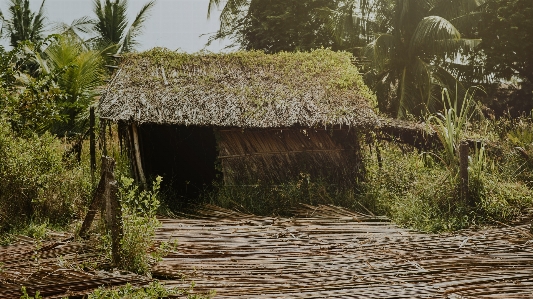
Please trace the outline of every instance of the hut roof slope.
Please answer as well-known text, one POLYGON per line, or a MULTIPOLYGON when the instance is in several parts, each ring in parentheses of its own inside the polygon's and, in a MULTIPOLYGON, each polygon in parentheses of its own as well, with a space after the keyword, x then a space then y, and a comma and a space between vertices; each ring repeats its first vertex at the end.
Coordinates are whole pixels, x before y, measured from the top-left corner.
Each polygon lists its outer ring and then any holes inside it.
POLYGON ((380 122, 370 106, 375 97, 364 83, 356 68, 351 62, 351 54, 322 49, 304 53, 290 53, 266 54, 257 51, 222 54, 203 53, 195 54, 186 54, 158 48, 147 52, 126 55, 100 102, 100 117, 115 121, 123 120, 144 123, 262 128, 287 127, 298 125, 310 127, 340 125, 364 127, 376 127, 380 122))

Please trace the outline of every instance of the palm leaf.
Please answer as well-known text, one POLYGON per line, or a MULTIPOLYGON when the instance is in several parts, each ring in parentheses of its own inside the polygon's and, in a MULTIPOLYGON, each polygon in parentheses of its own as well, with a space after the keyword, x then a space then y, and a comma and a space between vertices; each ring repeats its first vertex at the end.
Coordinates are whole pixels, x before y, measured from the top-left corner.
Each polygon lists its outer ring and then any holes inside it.
POLYGON ((394 52, 395 42, 395 37, 390 34, 379 34, 376 39, 365 48, 365 56, 372 61, 372 65, 376 70, 377 72, 381 72, 388 68, 392 59, 392 56, 394 52))
POLYGON ((447 20, 438 16, 429 16, 420 21, 413 34, 409 47, 409 56, 412 57, 419 55, 424 56, 446 53, 452 53, 457 52, 459 46, 457 42, 461 39, 461 35, 457 29, 447 20))
POLYGON ((153 0, 147 3, 143 6, 130 26, 128 31, 123 40, 122 45, 122 52, 130 52, 134 46, 138 44, 135 38, 142 32, 143 26, 147 18, 150 11, 154 6, 157 1, 153 0))

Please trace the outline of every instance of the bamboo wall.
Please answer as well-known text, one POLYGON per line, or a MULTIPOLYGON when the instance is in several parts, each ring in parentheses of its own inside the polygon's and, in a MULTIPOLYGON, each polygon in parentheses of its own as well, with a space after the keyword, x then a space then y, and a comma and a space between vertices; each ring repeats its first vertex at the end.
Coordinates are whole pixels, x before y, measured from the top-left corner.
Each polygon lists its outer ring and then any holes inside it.
POLYGON ((300 129, 296 128, 284 129, 230 129, 223 128, 215 130, 219 148, 219 157, 225 185, 262 184, 279 184, 297 180, 302 177, 302 174, 307 175, 313 180, 323 180, 332 185, 346 186, 354 183, 364 175, 364 167, 360 149, 358 134, 355 130, 343 129, 332 130, 316 129, 300 129))

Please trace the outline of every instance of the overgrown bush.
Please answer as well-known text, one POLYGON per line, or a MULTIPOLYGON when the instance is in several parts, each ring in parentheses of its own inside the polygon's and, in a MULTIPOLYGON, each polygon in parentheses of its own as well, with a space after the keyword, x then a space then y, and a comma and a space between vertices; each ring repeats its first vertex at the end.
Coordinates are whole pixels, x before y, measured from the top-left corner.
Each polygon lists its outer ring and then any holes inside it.
MULTIPOLYGON (((533 190, 529 189, 524 183, 510 178, 501 171, 501 167, 487 165, 477 174, 475 170, 476 151, 471 152, 469 189, 475 205, 469 205, 460 199, 457 181, 450 179, 450 170, 435 155, 402 149, 391 143, 383 143, 381 151, 383 161, 381 169, 374 157, 367 155, 367 179, 364 185, 364 190, 356 200, 375 213, 387 215, 394 221, 401 225, 407 226, 418 230, 432 232, 458 230, 472 225, 495 224, 495 221, 508 221, 523 213, 526 208, 533 207, 533 190)), ((496 159, 492 156, 487 155, 485 164, 495 163, 496 159)))
POLYGON ((43 223, 48 223, 52 225, 64 225, 74 218, 80 217, 91 192, 91 185, 89 172, 84 166, 74 162, 63 161, 64 150, 59 140, 47 133, 40 136, 34 134, 26 137, 16 136, 6 122, 0 119, 0 231, 4 233, 14 229, 22 227, 30 222, 38 224, 43 223))
POLYGON ((159 248, 155 248, 154 236, 157 228, 160 227, 160 223, 156 217, 156 213, 160 203, 158 197, 161 180, 161 177, 157 177, 153 184, 152 190, 148 191, 146 190, 140 191, 137 185, 134 184, 133 179, 124 176, 120 178, 119 197, 122 209, 123 225, 124 232, 121 244, 121 268, 130 271, 140 274, 145 274, 149 272, 151 262, 160 258, 161 252, 159 248))

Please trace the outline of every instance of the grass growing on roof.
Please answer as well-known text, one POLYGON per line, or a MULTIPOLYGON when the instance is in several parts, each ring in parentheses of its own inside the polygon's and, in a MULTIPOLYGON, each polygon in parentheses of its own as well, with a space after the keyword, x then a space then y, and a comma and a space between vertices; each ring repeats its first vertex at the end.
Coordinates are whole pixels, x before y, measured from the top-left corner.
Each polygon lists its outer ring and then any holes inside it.
POLYGON ((141 122, 254 127, 267 127, 290 126, 297 124, 309 126, 354 125, 374 126, 378 121, 371 107, 375 107, 375 96, 365 84, 357 68, 351 63, 352 57, 350 53, 320 49, 309 52, 267 54, 257 51, 216 54, 212 53, 187 54, 159 48, 146 52, 126 55, 120 69, 103 102, 102 109, 104 118, 129 120, 130 115, 136 121, 141 122))

